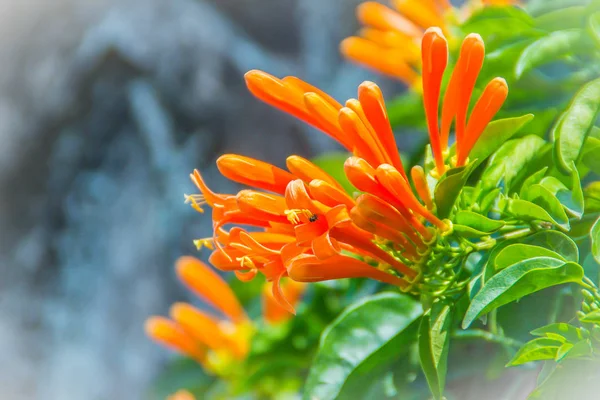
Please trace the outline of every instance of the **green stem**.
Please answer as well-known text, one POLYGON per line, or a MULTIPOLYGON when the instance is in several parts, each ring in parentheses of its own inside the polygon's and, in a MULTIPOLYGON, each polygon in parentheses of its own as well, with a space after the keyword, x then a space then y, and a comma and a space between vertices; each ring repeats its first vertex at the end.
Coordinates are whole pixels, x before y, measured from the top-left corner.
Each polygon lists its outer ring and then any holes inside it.
POLYGON ((475 251, 480 251, 490 249, 494 247, 497 243, 505 240, 514 239, 524 237, 530 235, 534 230, 530 227, 521 229, 506 233, 506 234, 502 235, 497 238, 492 238, 472 245, 475 251))
POLYGON ((478 329, 469 329, 471 330, 454 331, 453 337, 457 339, 479 339, 483 340, 487 342, 499 344, 504 345, 515 348, 520 348, 523 344, 523 343, 514 339, 507 337, 494 334, 490 332, 478 329))

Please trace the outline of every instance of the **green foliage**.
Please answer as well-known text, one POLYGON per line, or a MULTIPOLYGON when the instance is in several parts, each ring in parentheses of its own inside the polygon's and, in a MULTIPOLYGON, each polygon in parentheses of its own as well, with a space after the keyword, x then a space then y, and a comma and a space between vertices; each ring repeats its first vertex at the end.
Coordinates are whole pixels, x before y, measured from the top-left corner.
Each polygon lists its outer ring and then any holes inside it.
POLYGON ((396 357, 403 346, 407 345, 414 336, 419 318, 422 314, 421 305, 410 298, 396 293, 383 293, 362 300, 347 309, 323 332, 317 352, 309 374, 304 393, 304 399, 337 399, 345 385, 353 378, 353 374, 365 374, 377 365, 388 363, 396 357))

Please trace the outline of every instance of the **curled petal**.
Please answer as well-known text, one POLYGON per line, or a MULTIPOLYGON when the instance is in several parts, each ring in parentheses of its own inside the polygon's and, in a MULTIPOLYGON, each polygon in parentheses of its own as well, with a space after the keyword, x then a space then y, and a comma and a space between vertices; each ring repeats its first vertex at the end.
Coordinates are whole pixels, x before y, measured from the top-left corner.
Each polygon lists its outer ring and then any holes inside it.
MULTIPOLYGON (((263 302, 263 316, 266 322, 271 324, 282 323, 290 319, 292 315, 285 309, 280 306, 275 299, 272 293, 272 283, 266 283, 263 289, 263 294, 262 298, 263 302)), ((305 290, 307 285, 303 283, 294 281, 290 279, 285 279, 287 280, 280 285, 284 295, 290 303, 294 306, 298 303, 305 290)))
POLYGON ((341 249, 336 239, 332 238, 326 231, 325 233, 318 237, 312 241, 312 248, 313 252, 317 258, 322 259, 326 259, 334 256, 340 253, 341 249))
MULTIPOLYGON (((285 198, 288 209, 308 210, 310 212, 314 214, 320 214, 322 210, 316 205, 306 189, 306 185, 299 179, 298 179, 291 182, 287 187, 285 194, 285 198)), ((307 220, 306 216, 304 219, 307 220)))
POLYGON ((247 320, 247 316, 233 291, 226 282, 207 265, 193 257, 186 256, 179 258, 176 264, 176 271, 180 280, 198 296, 236 322, 247 320))

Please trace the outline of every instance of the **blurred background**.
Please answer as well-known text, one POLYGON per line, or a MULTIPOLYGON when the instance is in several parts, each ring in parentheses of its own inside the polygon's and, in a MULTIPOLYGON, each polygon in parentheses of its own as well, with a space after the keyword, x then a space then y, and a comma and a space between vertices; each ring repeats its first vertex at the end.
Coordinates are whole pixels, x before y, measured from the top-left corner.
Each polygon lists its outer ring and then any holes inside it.
POLYGON ((188 296, 173 275, 173 262, 178 256, 195 252, 191 239, 209 235, 210 216, 200 216, 183 203, 183 194, 195 191, 187 175, 195 168, 201 169, 210 185, 220 192, 234 190, 217 172, 213 161, 224 152, 241 153, 282 165, 291 152, 307 157, 338 148, 332 141, 249 96, 242 77, 247 70, 259 68, 278 76, 296 75, 342 99, 356 96, 356 86, 365 79, 377 80, 388 97, 402 88, 340 60, 338 42, 356 30, 354 10, 359 0, 24 0, 0 0, 0 361, 0 399, 144 399, 149 386, 171 355, 144 337, 143 322, 150 314, 164 314, 171 303, 188 296))

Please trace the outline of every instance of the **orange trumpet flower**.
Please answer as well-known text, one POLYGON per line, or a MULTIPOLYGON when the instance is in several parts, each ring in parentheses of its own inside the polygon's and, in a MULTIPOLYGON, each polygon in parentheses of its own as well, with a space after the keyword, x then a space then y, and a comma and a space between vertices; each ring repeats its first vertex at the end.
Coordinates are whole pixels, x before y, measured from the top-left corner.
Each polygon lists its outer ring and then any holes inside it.
MULTIPOLYGON (((202 213, 204 204, 211 206, 214 232, 211 239, 198 239, 196 244, 214 249, 209 260, 218 269, 235 272, 239 280, 248 281, 261 272, 270 284, 270 298, 290 313, 294 313, 295 295, 286 292, 284 281, 312 282, 333 279, 360 277, 374 279, 408 289, 420 275, 421 264, 428 255, 429 246, 451 226, 437 216, 426 172, 418 166, 411 170, 412 185, 403 167, 380 89, 373 82, 365 82, 358 87, 358 99, 349 99, 344 106, 322 91, 294 77, 277 78, 260 71, 250 71, 245 76, 249 90, 260 99, 318 128, 336 140, 353 155, 345 161, 344 170, 348 179, 362 194, 355 198, 344 191, 342 185, 320 168, 304 158, 292 155, 286 161, 288 171, 259 160, 232 154, 221 156, 216 162, 222 174, 231 180, 250 187, 235 194, 218 194, 209 189, 198 171, 192 173, 192 179, 202 194, 186 197, 194 209, 202 213), (247 232, 239 225, 247 225, 259 231, 247 232)), ((423 99, 435 169, 428 172, 433 179, 440 179, 449 164, 461 166, 467 162, 469 153, 483 131, 506 99, 508 89, 504 80, 498 77, 490 82, 468 116, 469 102, 484 59, 484 45, 479 35, 470 35, 464 40, 458 61, 444 95, 440 118, 440 102, 442 81, 448 60, 448 45, 441 28, 429 28, 422 38, 423 84, 423 99), (455 156, 450 158, 448 140, 453 124, 456 132, 455 156)), ((404 20, 387 11, 383 20, 367 10, 364 18, 381 27, 405 24, 404 20)), ((439 2, 427 1, 440 9, 447 6, 439 2)), ((396 2, 402 7, 409 2, 396 2)))
POLYGON ((343 55, 347 58, 357 63, 401 81, 415 89, 420 89, 419 75, 422 68, 420 53, 421 38, 425 30, 433 26, 439 27, 445 34, 449 34, 454 26, 469 18, 475 11, 483 7, 519 4, 514 0, 473 0, 467 1, 459 8, 452 6, 449 0, 391 0, 391 8, 375 1, 368 1, 359 5, 356 10, 358 20, 364 27, 357 36, 349 37, 342 41, 340 48, 343 55))

